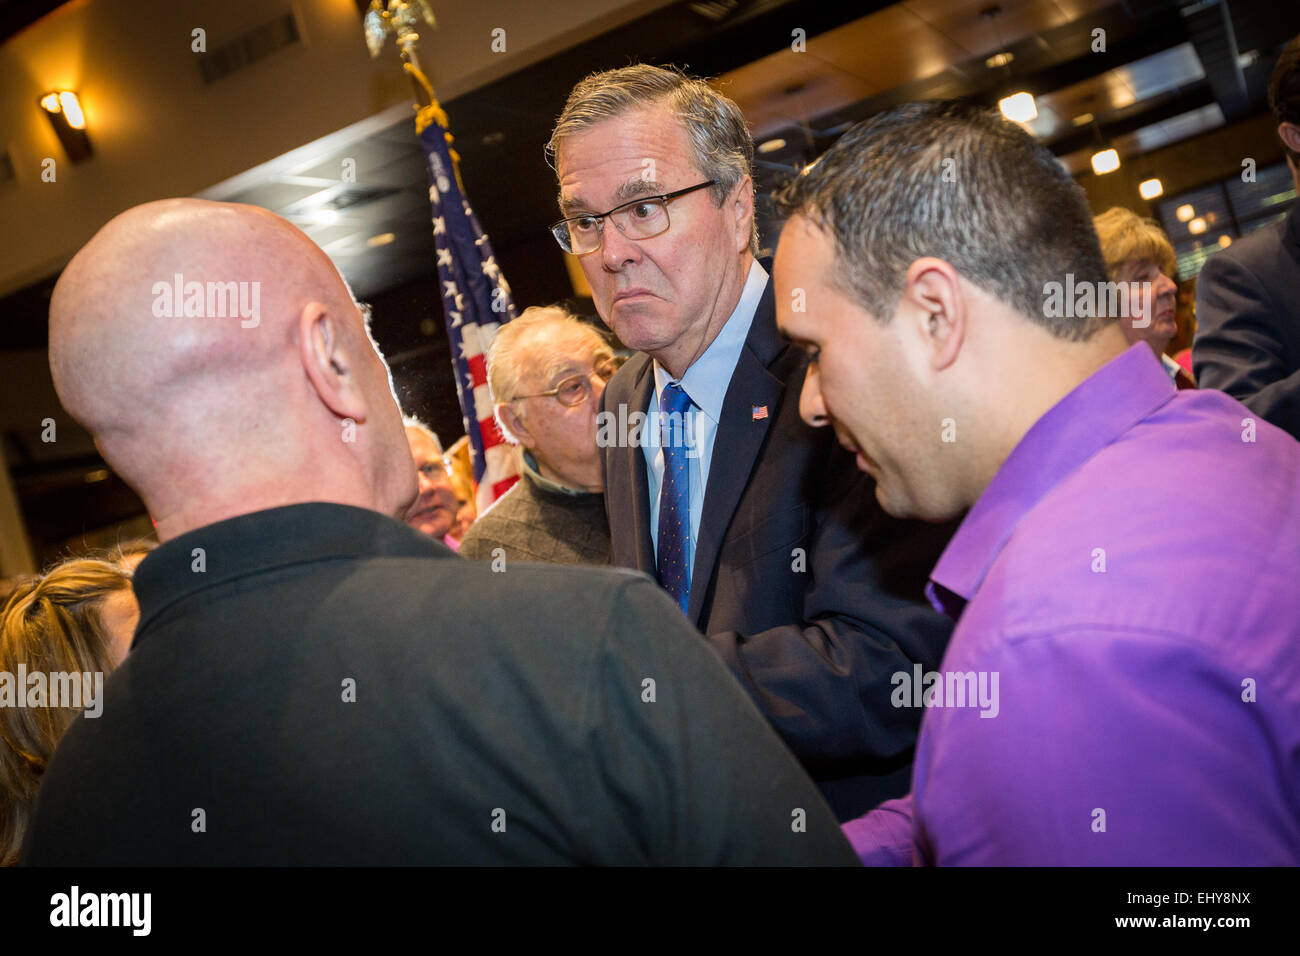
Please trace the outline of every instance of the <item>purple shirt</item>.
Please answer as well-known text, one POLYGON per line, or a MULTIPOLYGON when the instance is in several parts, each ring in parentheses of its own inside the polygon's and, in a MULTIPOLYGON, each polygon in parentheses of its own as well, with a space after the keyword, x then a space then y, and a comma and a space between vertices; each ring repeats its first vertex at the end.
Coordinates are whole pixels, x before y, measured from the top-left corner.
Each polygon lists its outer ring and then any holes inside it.
MULTIPOLYGON (((1300 443, 1219 391, 1177 391, 1146 344, 1139 342, 1092 375, 1038 420, 1017 445, 962 524, 931 575, 931 603, 960 619, 941 666, 942 684, 926 684, 940 706, 925 707, 910 797, 886 804, 843 828, 865 863, 1199 865, 1300 863, 1300 443)), ((895 692, 907 704, 922 698, 904 685, 895 692)))

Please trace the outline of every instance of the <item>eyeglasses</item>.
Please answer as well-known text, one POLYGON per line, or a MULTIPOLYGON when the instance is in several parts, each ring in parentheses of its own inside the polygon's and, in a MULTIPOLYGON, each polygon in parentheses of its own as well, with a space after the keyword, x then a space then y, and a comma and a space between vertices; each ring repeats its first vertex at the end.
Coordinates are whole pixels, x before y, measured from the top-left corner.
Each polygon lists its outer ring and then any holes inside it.
POLYGON ((633 240, 643 240, 665 233, 670 226, 667 202, 698 190, 717 185, 717 180, 710 180, 696 185, 662 195, 638 198, 599 215, 588 214, 562 220, 549 227, 556 240, 565 252, 576 255, 584 255, 597 250, 602 246, 604 223, 607 218, 612 220, 622 234, 633 240))
POLYGON ((585 403, 593 393, 590 378, 594 375, 607 384, 623 363, 615 357, 598 363, 593 372, 571 376, 559 382, 555 388, 543 392, 517 396, 511 401, 539 397, 553 397, 566 407, 574 407, 585 403))

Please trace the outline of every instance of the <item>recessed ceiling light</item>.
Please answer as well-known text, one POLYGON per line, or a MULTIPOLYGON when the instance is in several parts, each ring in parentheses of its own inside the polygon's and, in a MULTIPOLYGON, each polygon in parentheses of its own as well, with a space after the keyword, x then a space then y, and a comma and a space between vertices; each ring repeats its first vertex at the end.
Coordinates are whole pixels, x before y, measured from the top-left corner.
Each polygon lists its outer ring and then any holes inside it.
POLYGON ((1161 182, 1158 178, 1152 178, 1141 182, 1139 186, 1139 193, 1142 198, 1148 200, 1154 199, 1162 195, 1163 191, 1163 186, 1161 182))
POLYGON ((1113 147, 1094 153, 1091 158, 1091 164, 1095 175, 1103 175, 1116 171, 1120 166, 1120 159, 1117 151, 1113 147))
POLYGON ((1000 99, 998 104, 1001 112, 1006 119, 1015 122, 1026 123, 1036 118, 1038 114, 1034 98, 1030 93, 1022 91, 1000 99))
POLYGON ((1195 215, 1193 206, 1190 204, 1183 204, 1178 207, 1175 214, 1178 221, 1183 222, 1189 222, 1195 215))
POLYGON ((387 232, 370 237, 366 242, 367 246, 374 248, 383 246, 392 243, 396 238, 395 234, 391 232, 387 232))
POLYGON ((1000 68, 1009 64, 1014 60, 1014 55, 1008 51, 1004 51, 995 54, 989 57, 984 61, 987 68, 992 69, 1000 68))
POLYGON ((1207 228, 1206 220, 1200 216, 1191 220, 1188 224, 1189 232, 1194 235, 1198 235, 1204 233, 1207 228))
POLYGON ((1072 120, 1072 124, 1075 126, 1082 126, 1093 122, 1095 115, 1089 112, 1075 116, 1072 120))
POLYGON ((786 146, 786 141, 782 138, 775 138, 764 141, 757 146, 758 153, 770 153, 781 149, 786 146))
POLYGON ((1231 236, 1224 234, 1218 238, 1218 245, 1222 248, 1227 248, 1232 242, 1231 236))

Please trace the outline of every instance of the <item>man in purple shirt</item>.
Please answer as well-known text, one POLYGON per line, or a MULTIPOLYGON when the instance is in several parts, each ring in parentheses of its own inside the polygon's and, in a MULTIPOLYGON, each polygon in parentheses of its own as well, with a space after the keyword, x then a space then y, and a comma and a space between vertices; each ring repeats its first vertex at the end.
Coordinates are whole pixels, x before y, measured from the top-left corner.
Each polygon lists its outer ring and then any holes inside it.
POLYGON ((1048 152, 1015 125, 968 105, 925 102, 897 108, 855 128, 779 198, 789 220, 774 264, 779 325, 815 356, 801 395, 801 413, 812 425, 830 424, 877 483, 876 496, 891 515, 940 520, 970 511, 931 575, 930 601, 959 622, 939 672, 893 674, 893 706, 925 708, 910 794, 844 826, 866 863, 1203 865, 1300 863, 1300 444, 1219 391, 1178 392, 1144 343, 1126 347, 1114 296, 1146 290, 1110 287, 1083 193, 1048 152))

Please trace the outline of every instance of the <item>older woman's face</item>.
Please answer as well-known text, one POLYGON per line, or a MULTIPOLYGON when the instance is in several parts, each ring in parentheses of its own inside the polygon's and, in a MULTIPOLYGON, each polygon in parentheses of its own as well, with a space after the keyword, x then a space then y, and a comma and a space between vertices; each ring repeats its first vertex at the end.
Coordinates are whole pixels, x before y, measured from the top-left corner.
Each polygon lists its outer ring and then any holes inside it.
POLYGON ((1157 264, 1148 260, 1126 263, 1119 274, 1120 281, 1139 284, 1129 297, 1129 312, 1121 321, 1124 333, 1129 342, 1146 341, 1158 356, 1176 333, 1176 307, 1177 285, 1157 264))

